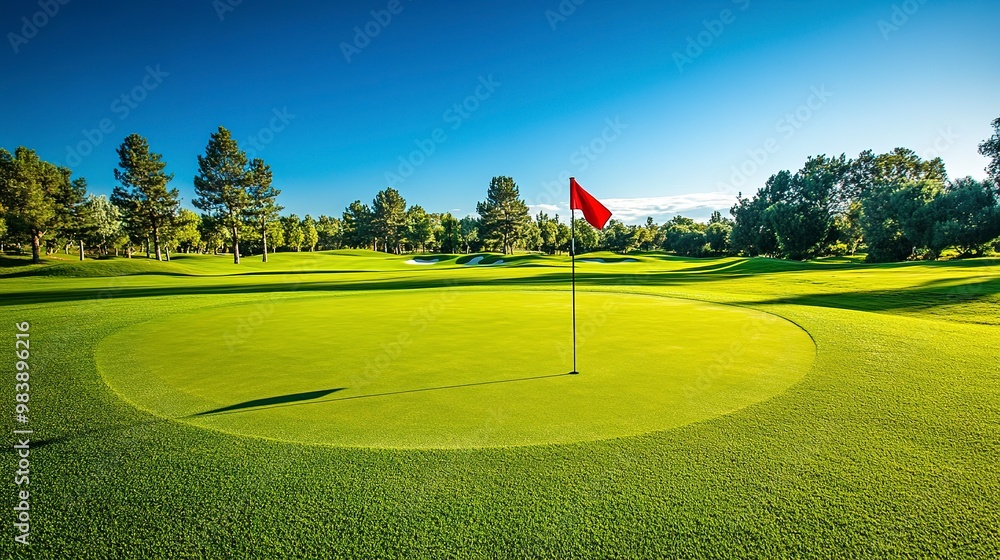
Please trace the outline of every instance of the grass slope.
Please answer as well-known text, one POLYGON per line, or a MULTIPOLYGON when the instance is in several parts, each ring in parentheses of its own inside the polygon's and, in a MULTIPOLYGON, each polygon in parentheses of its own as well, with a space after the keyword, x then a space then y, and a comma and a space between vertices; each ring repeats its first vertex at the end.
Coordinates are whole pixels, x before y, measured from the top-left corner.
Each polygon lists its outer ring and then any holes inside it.
MULTIPOLYGON (((141 412, 118 397, 102 379, 94 357, 103 339, 159 314, 196 313, 208 306, 254 305, 263 299, 444 288, 564 288, 569 273, 566 258, 534 259, 530 266, 405 265, 407 259, 361 253, 276 256, 270 264, 236 268, 213 256, 177 259, 185 274, 82 275, 76 278, 35 275, 0 278, 0 315, 10 338, 14 322, 32 321, 32 424, 39 438, 33 449, 32 557, 439 557, 549 556, 591 558, 626 557, 995 557, 1000 555, 1000 362, 997 357, 1000 268, 996 260, 875 266, 844 262, 787 264, 764 260, 683 260, 643 254, 636 263, 581 266, 580 289, 662 295, 736 305, 777 314, 806 329, 816 342, 815 365, 801 382, 776 397, 721 417, 646 435, 585 443, 468 450, 376 450, 303 445, 228 435, 141 412)), ((168 341, 144 341, 132 351, 170 359, 182 350, 168 341)), ((7 537, 0 546, 0 555, 22 554, 7 537)), ((288 340, 304 356, 313 351, 307 341, 288 340)), ((2 468, 11 473, 16 459, 8 446, 2 468)), ((204 353, 226 351, 216 342, 205 340, 204 353)), ((80 264, 98 271, 113 261, 80 264)))

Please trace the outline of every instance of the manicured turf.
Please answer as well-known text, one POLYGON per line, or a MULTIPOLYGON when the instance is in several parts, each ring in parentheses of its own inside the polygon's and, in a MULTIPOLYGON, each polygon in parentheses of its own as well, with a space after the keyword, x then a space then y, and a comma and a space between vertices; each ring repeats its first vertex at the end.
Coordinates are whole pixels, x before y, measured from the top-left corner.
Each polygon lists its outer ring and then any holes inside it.
POLYGON ((216 307, 142 323, 105 339, 97 349, 97 363, 109 384, 129 401, 157 415, 229 432, 291 441, 365 447, 416 448, 489 447, 596 440, 664 430, 733 411, 775 395, 800 380, 812 365, 815 349, 807 334, 791 323, 755 310, 658 297, 588 292, 578 297, 581 375, 571 375, 570 302, 565 291, 485 291, 481 288, 318 296, 247 305, 216 307), (172 347, 169 361, 157 352, 133 352, 134 348, 172 347), (206 353, 205 344, 215 344, 219 351, 206 353))
MULTIPOLYGON (((223 257, 180 257, 168 264, 118 260, 28 267, 6 261, 0 272, 0 317, 9 341, 16 321, 32 322, 32 535, 31 558, 183 557, 623 557, 1000 557, 1000 365, 1000 262, 993 260, 872 266, 845 260, 799 263, 735 259, 699 260, 640 254, 634 263, 580 265, 581 297, 601 299, 606 293, 651 295, 668 307, 681 300, 727 304, 780 316, 806 330, 815 342, 815 360, 802 379, 777 395, 723 415, 661 431, 575 443, 455 449, 384 449, 304 444, 230 434, 197 426, 204 418, 174 418, 172 405, 135 392, 136 408, 111 389, 128 376, 103 362, 112 350, 142 364, 177 362, 177 371, 190 371, 185 361, 230 354, 218 331, 184 346, 171 338, 198 326, 183 317, 243 312, 271 302, 278 309, 378 298, 431 298, 447 289, 474 299, 498 294, 547 296, 568 284, 567 259, 516 255, 507 265, 467 266, 451 256, 434 265, 407 265, 407 258, 348 252, 332 254, 277 254, 267 266, 249 259, 238 269, 223 257), (177 328, 158 339, 150 333, 172 321, 177 328), (126 348, 112 348, 126 332, 126 348)), ((222 408, 258 399, 348 386, 327 383, 249 394, 237 383, 202 396, 217 371, 204 370, 200 386, 188 388, 209 407, 222 408)), ((685 329, 664 319, 649 332, 636 331, 631 346, 609 351, 615 364, 641 378, 640 350, 671 344, 685 329)), ((304 364, 324 352, 316 340, 260 341, 304 364)), ((422 344, 423 361, 448 359, 451 340, 469 340, 470 328, 422 344)), ((501 352, 506 364, 538 341, 527 335, 507 344, 484 343, 483 352, 501 352)), ((235 352, 249 379, 268 368, 250 344, 235 352)), ((739 353, 712 338, 718 360, 740 362, 739 353)), ((645 395, 639 392, 624 412, 641 411, 645 395)), ((16 456, 8 451, 0 468, 12 475, 16 456)), ((0 556, 17 554, 8 531, 0 556)), ((132 383, 147 383, 149 370, 139 368, 132 383)), ((374 329, 375 315, 358 328, 374 329)))

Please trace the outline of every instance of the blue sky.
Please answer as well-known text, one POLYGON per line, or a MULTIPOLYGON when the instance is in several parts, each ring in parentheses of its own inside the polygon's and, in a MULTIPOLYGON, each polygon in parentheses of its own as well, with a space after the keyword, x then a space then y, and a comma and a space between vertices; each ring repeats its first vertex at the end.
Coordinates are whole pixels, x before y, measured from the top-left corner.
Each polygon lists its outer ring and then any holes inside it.
POLYGON ((704 220, 714 208, 727 209, 738 191, 752 193, 779 169, 798 169, 807 156, 909 147, 926 156, 942 155, 952 176, 984 176, 985 161, 975 146, 991 134, 990 122, 1000 115, 1000 43, 995 32, 1000 6, 995 0, 940 0, 809 2, 742 0, 699 2, 565 0, 445 3, 413 0, 266 2, 262 0, 207 0, 154 3, 7 0, 0 21, 6 40, 0 48, 2 122, 0 145, 10 150, 22 144, 86 177, 95 193, 111 193, 116 146, 133 131, 147 137, 153 150, 162 153, 189 208, 197 157, 218 125, 227 126, 244 148, 271 164, 287 212, 337 215, 354 199, 368 200, 389 184, 428 210, 471 214, 494 175, 511 175, 532 207, 567 214, 567 176, 572 175, 628 223, 653 215, 659 222, 679 213, 704 220))

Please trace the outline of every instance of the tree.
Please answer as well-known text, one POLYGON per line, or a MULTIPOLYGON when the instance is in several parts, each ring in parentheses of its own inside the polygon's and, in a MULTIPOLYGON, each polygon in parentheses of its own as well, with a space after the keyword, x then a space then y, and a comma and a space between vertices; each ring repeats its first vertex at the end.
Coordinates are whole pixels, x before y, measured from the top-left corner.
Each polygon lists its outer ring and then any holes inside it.
POLYGON ((268 225, 276 220, 283 207, 277 204, 276 200, 281 191, 272 186, 273 176, 270 166, 266 164, 260 158, 255 158, 249 163, 248 176, 248 192, 251 204, 247 210, 247 218, 253 224, 260 236, 262 247, 262 262, 268 262, 268 225))
POLYGON ((638 242, 640 251, 652 251, 661 246, 664 240, 663 233, 659 225, 655 223, 652 217, 647 217, 645 225, 640 231, 638 242))
POLYGON ((205 246, 206 253, 209 249, 214 254, 218 254, 220 248, 223 248, 229 235, 225 226, 218 220, 206 214, 202 214, 198 228, 200 237, 205 246))
POLYGON ((935 214, 941 217, 935 227, 935 236, 940 238, 939 243, 948 246, 955 246, 959 251, 961 256, 981 256, 987 244, 1000 236, 1000 207, 996 193, 989 182, 981 182, 968 177, 956 181, 948 185, 944 194, 935 201, 941 207, 935 214))
POLYGON ((479 242, 479 234, 480 222, 474 217, 468 216, 460 220, 460 226, 459 230, 461 243, 465 246, 465 253, 469 254, 473 245, 479 242))
POLYGON ((766 215, 776 236, 783 257, 799 260, 818 256, 824 252, 824 243, 828 238, 835 213, 834 196, 844 181, 849 167, 845 156, 831 158, 822 155, 808 158, 803 168, 792 177, 788 190, 783 199, 770 207, 766 215))
POLYGON ((558 220, 550 218, 545 212, 540 212, 536 215, 535 222, 538 232, 540 249, 544 252, 550 254, 554 254, 558 251, 559 245, 559 235, 558 220))
POLYGON ((421 252, 426 252, 426 244, 432 239, 433 233, 433 229, 429 215, 426 212, 421 206, 416 205, 409 208, 406 217, 407 230, 406 237, 409 242, 414 248, 420 247, 421 252))
POLYGON ((942 182, 934 180, 922 180, 880 185, 869 190, 862 202, 862 214, 861 223, 868 248, 867 260, 871 262, 891 262, 905 260, 922 252, 934 259, 947 244, 937 232, 937 224, 941 219, 941 204, 935 201, 945 193, 942 182))
POLYGON ((696 222, 692 219, 682 216, 676 216, 665 223, 663 228, 665 237, 664 248, 683 256, 702 257, 708 250, 708 240, 705 233, 707 226, 696 222))
POLYGON ((912 253, 912 242, 904 237, 898 219, 898 213, 892 205, 894 192, 899 188, 894 185, 877 185, 867 191, 862 200, 862 209, 861 225, 868 252, 866 259, 869 262, 892 262, 904 260, 912 253))
POLYGON ((185 209, 181 209, 178 214, 177 219, 173 221, 170 225, 164 228, 164 246, 166 249, 166 260, 170 261, 170 248, 172 247, 179 250, 183 247, 189 249, 199 246, 201 242, 201 235, 199 229, 201 219, 195 212, 185 209))
POLYGON ((1000 118, 998 118, 991 123, 994 130, 993 136, 979 145, 979 153, 984 156, 991 159, 986 169, 989 177, 997 189, 1000 189, 1000 118))
POLYGON ((319 236, 315 220, 310 215, 306 215, 301 222, 301 227, 303 235, 303 244, 310 252, 315 251, 316 246, 319 241, 319 236))
POLYGON ((377 193, 372 205, 372 232, 375 238, 375 250, 378 250, 378 240, 381 238, 385 252, 389 252, 390 246, 395 253, 400 253, 400 244, 406 234, 407 221, 405 200, 396 189, 390 187, 377 193))
POLYGON ((337 218, 321 215, 317 221, 316 226, 319 238, 318 243, 320 250, 328 250, 340 248, 343 242, 342 222, 337 218))
POLYGON ((901 184, 909 182, 916 182, 926 180, 942 183, 947 180, 947 175, 942 158, 924 161, 912 150, 905 148, 896 148, 892 152, 877 156, 875 160, 875 176, 873 181, 877 184, 882 183, 901 184))
POLYGON ((529 221, 525 226, 522 231, 521 241, 523 248, 529 251, 541 251, 542 243, 542 237, 541 232, 537 223, 533 221, 529 221))
POLYGON ((462 243, 461 228, 460 221, 450 213, 445 213, 441 219, 441 224, 442 230, 439 236, 440 244, 440 250, 444 253, 453 254, 458 252, 462 243))
POLYGON ((768 179, 764 188, 760 189, 754 197, 747 199, 739 195, 737 201, 730 211, 734 218, 733 228, 730 238, 730 244, 732 251, 750 257, 762 255, 769 256, 778 254, 779 248, 777 236, 771 224, 766 217, 766 212, 772 205, 785 200, 791 188, 792 174, 788 171, 781 171, 768 179))
POLYGON ((891 200, 903 236, 913 244, 911 257, 921 256, 935 260, 948 245, 947 240, 938 231, 938 224, 943 221, 944 204, 940 200, 944 194, 944 184, 936 180, 924 180, 905 183, 893 193, 891 200))
POLYGON ((577 218, 575 222, 576 238, 576 244, 577 254, 595 251, 600 248, 601 238, 600 232, 592 226, 583 218, 577 218))
POLYGON ((94 205, 89 203, 94 195, 89 195, 79 204, 75 205, 72 212, 72 217, 64 227, 60 228, 60 236, 63 245, 68 254, 68 247, 75 242, 78 248, 79 261, 85 260, 85 252, 86 246, 90 245, 97 229, 97 222, 99 218, 96 213, 97 209, 94 205))
POLYGON ((286 244, 285 233, 284 226, 281 219, 279 218, 268 223, 266 229, 267 240, 270 240, 271 244, 275 251, 286 244))
POLYGON ((717 255, 723 255, 729 251, 729 240, 732 230, 731 224, 727 221, 723 221, 720 215, 720 220, 710 222, 705 231, 705 239, 711 251, 717 255))
POLYGON ((167 188, 174 175, 163 172, 166 166, 161 155, 151 152, 147 139, 137 134, 127 136, 117 150, 120 167, 114 170, 114 177, 120 184, 114 188, 111 200, 121 211, 124 220, 130 224, 128 229, 137 237, 144 234, 147 239, 151 237, 154 247, 157 260, 162 260, 160 234, 162 229, 171 225, 176 218, 179 207, 179 190, 167 188))
POLYGON ((109 247, 113 247, 117 256, 119 248, 130 240, 125 231, 120 211, 103 194, 94 199, 97 227, 94 240, 101 251, 105 255, 109 253, 109 247))
POLYGON ((199 173, 194 179, 196 197, 193 202, 196 207, 207 212, 213 219, 217 220, 230 232, 235 265, 240 263, 240 227, 244 219, 254 206, 248 188, 250 181, 247 157, 240 149, 228 130, 220 126, 217 132, 211 135, 204 156, 198 156, 199 173))
POLYGON ((485 238, 499 244, 504 254, 512 252, 514 246, 519 239, 522 230, 529 220, 529 211, 525 202, 520 198, 519 189, 511 177, 493 177, 489 187, 486 201, 477 203, 477 211, 481 219, 481 226, 485 238))
POLYGON ((828 253, 840 256, 848 254, 854 255, 864 240, 864 232, 861 224, 862 212, 862 203, 854 200, 846 210, 835 215, 826 244, 828 253))
POLYGON ((82 202, 86 191, 86 182, 82 179, 71 180, 71 171, 41 160, 34 151, 24 147, 18 147, 13 155, 0 148, 0 204, 4 209, 4 224, 12 233, 25 235, 30 241, 32 249, 32 263, 40 263, 41 241, 49 232, 71 227, 76 206, 82 202))
MULTIPOLYGON (((561 251, 569 252, 571 248, 570 246, 572 239, 572 231, 570 226, 561 222, 558 214, 554 217, 553 221, 556 225, 556 241, 555 250, 557 253, 561 251)), ((579 245, 577 248, 579 253, 579 245)))
POLYGON ((353 248, 364 248, 371 247, 374 239, 372 230, 373 212, 369 206, 362 204, 360 199, 351 203, 343 214, 342 224, 343 230, 343 241, 346 246, 353 248))
MULTIPOLYGON (((73 229, 74 236, 85 245, 96 246, 101 254, 108 254, 108 245, 116 246, 126 240, 120 215, 117 207, 110 203, 107 197, 103 195, 88 195, 84 201, 78 208, 76 223, 73 229)), ((81 261, 83 257, 81 253, 81 261)))
POLYGON ((680 255, 691 257, 703 257, 709 250, 709 243, 705 232, 696 230, 692 230, 685 232, 679 233, 672 242, 675 252, 680 255))
POLYGON ((302 226, 302 222, 297 215, 294 214, 280 219, 284 233, 286 246, 295 251, 299 252, 306 240, 305 232, 302 226))
POLYGON ((611 251, 626 254, 630 250, 635 247, 638 237, 638 228, 635 226, 628 226, 618 220, 611 220, 608 226, 603 231, 603 238, 602 245, 611 251))

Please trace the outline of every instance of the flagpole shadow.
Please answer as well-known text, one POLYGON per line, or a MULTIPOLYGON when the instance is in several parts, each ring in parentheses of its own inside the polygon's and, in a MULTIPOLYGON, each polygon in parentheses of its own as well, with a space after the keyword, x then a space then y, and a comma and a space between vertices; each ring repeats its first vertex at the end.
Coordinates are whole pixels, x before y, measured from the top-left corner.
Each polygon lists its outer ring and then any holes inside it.
POLYGON ((193 418, 201 416, 210 416, 248 412, 267 409, 272 409, 356 400, 377 398, 409 394, 502 384, 557 378, 576 374, 572 372, 567 373, 512 379, 481 382, 380 393, 328 399, 322 398, 333 393, 342 391, 347 389, 342 388, 259 399, 189 415, 185 418, 193 418))

